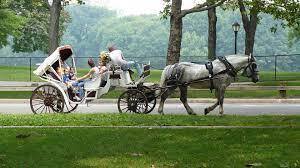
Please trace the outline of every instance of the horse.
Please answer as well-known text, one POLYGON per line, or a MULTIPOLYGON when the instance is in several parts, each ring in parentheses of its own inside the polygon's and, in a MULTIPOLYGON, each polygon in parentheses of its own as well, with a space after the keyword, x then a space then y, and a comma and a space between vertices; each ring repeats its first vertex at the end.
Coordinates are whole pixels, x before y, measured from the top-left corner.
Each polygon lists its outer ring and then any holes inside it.
POLYGON ((219 105, 219 114, 223 115, 224 111, 223 106, 225 90, 231 83, 235 81, 239 71, 243 70, 241 75, 251 79, 255 83, 259 81, 258 67, 257 66, 255 56, 251 55, 229 55, 224 57, 220 57, 217 59, 207 64, 203 65, 193 63, 185 62, 178 63, 173 65, 169 65, 165 67, 163 71, 161 76, 160 87, 165 89, 161 91, 161 98, 158 110, 159 114, 164 114, 163 111, 164 103, 168 96, 173 93, 176 88, 179 87, 180 93, 180 99, 184 106, 188 114, 192 115, 196 115, 196 114, 187 102, 187 90, 189 85, 192 88, 204 89, 206 88, 215 89, 215 97, 217 98, 217 102, 211 106, 205 108, 204 113, 206 115, 213 110, 219 105))

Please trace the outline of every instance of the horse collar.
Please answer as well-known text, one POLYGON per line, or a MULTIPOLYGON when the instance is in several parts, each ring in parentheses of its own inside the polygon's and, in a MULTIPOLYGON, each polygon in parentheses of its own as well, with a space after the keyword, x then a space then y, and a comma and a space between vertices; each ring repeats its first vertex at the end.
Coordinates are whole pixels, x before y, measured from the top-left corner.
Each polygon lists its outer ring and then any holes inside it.
POLYGON ((224 64, 226 68, 226 72, 233 77, 236 77, 237 76, 237 72, 235 68, 233 66, 226 58, 227 57, 218 57, 219 60, 224 64))

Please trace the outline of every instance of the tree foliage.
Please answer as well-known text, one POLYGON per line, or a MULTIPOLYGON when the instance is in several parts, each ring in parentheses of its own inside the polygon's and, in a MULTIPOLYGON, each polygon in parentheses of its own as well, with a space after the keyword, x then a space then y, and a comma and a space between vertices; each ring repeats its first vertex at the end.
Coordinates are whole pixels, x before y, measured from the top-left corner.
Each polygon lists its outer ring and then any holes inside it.
POLYGON ((13 11, 10 7, 10 5, 12 1, 5 0, 1 0, 3 1, 0 1, 0 42, 0 48, 2 48, 4 46, 8 45, 8 38, 9 36, 13 36, 15 37, 19 35, 20 34, 19 29, 22 25, 24 23, 24 19, 23 17, 18 15, 17 12, 13 11))

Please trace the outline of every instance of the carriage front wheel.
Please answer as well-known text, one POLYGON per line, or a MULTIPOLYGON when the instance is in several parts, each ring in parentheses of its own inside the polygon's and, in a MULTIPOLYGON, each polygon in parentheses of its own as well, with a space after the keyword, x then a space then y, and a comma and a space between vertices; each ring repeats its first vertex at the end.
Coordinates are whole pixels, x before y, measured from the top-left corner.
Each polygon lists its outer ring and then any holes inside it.
POLYGON ((121 94, 118 100, 118 109, 120 113, 136 113, 140 114, 147 113, 148 104, 146 96, 141 91, 134 89, 130 89, 121 94))
POLYGON ((45 113, 62 112, 64 108, 64 99, 62 94, 60 90, 57 88, 51 85, 41 85, 34 90, 30 99, 30 105, 31 109, 34 114, 41 114, 45 113))
POLYGON ((144 114, 147 114, 153 111, 156 105, 156 99, 155 90, 153 90, 149 87, 147 86, 143 86, 140 88, 140 92, 141 90, 145 95, 147 98, 148 107, 147 108, 147 112, 144 114))

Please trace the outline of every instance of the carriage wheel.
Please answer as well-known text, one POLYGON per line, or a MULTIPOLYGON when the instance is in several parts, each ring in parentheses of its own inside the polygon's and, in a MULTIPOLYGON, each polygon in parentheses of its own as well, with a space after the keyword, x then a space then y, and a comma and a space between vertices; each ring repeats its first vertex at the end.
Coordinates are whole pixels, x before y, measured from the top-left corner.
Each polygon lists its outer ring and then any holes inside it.
POLYGON ((30 99, 30 105, 31 109, 34 114, 50 113, 57 112, 62 112, 64 108, 64 99, 62 94, 59 89, 51 85, 41 85, 34 90, 30 99))
POLYGON ((68 104, 70 105, 65 104, 65 107, 63 111, 61 112, 64 113, 70 113, 77 109, 78 105, 79 104, 68 104))
POLYGON ((132 113, 132 112, 140 114, 148 112, 147 111, 148 104, 146 96, 141 91, 134 89, 130 89, 121 94, 118 100, 118 109, 120 113, 132 113))
POLYGON ((150 87, 146 86, 142 86, 141 91, 146 95, 148 104, 147 111, 147 112, 144 113, 147 114, 153 111, 156 105, 156 100, 155 93, 150 87))

